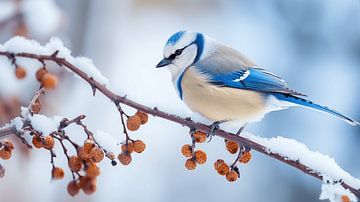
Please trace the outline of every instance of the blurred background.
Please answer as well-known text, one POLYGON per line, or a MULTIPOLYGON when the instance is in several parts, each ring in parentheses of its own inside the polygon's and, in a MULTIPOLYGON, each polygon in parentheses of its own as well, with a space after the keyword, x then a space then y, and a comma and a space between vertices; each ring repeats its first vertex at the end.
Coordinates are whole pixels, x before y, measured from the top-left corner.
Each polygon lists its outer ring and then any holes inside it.
MULTIPOLYGON (((52 36, 59 36, 74 53, 91 58, 104 75, 109 78, 112 89, 122 94, 127 94, 140 102, 172 112, 188 111, 185 105, 181 103, 174 90, 170 78, 170 73, 165 69, 157 70, 153 68, 162 57, 162 49, 168 37, 179 30, 191 30, 205 33, 236 48, 251 58, 260 66, 286 79, 290 87, 306 94, 316 102, 336 109, 356 119, 360 119, 360 106, 358 102, 360 95, 360 0, 329 1, 245 0, 88 0, 28 0, 20 1, 0 0, 0 42, 4 44, 12 35, 21 35, 44 43, 52 36)), ((212 163, 220 157, 232 162, 235 157, 227 153, 222 139, 215 137, 211 143, 199 146, 208 153, 208 163, 191 172, 185 169, 180 150, 182 145, 189 142, 187 129, 164 120, 151 117, 150 122, 131 136, 135 139, 142 139, 147 145, 146 151, 141 155, 134 156, 131 165, 126 167, 120 165, 113 167, 107 162, 100 163, 102 173, 98 180, 97 192, 90 196, 81 194, 72 199, 66 192, 66 186, 71 177, 68 172, 64 181, 51 181, 51 169, 50 158, 47 152, 40 150, 17 149, 12 160, 0 163, 7 169, 5 177, 0 180, 0 191, 1 201, 52 201, 56 202, 81 201, 275 201, 317 201, 321 190, 321 182, 282 163, 255 152, 250 164, 240 166, 241 178, 235 183, 229 183, 215 172, 212 163)), ((252 124, 245 131, 264 137, 282 136, 295 139, 312 149, 331 156, 347 171, 356 177, 360 177, 360 127, 353 127, 337 119, 315 112, 298 108, 270 113, 261 122, 252 124)), ((120 142, 123 138, 118 114, 114 107, 100 94, 93 98, 89 86, 63 71, 54 69, 61 78, 59 88, 47 94, 43 113, 51 115, 56 114, 70 118, 82 114, 87 115, 86 123, 95 131, 101 130, 113 135, 120 142)), ((16 80, 12 71, 0 68, 0 107, 2 111, 1 124, 17 115, 19 105, 26 105, 38 86, 32 77, 20 81, 16 80)), ((65 159, 60 157, 56 159, 57 165, 66 165, 65 159)))

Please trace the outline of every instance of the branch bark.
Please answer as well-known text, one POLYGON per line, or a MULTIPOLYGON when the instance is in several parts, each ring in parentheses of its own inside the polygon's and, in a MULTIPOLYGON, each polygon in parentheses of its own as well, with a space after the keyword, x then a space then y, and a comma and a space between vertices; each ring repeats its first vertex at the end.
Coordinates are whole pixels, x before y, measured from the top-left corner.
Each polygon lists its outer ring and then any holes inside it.
MULTIPOLYGON (((51 61, 55 62, 59 65, 64 67, 70 70, 76 74, 89 83, 93 90, 98 90, 105 96, 113 102, 116 106, 120 103, 127 105, 140 111, 142 111, 152 115, 158 117, 174 122, 187 127, 205 132, 210 132, 210 127, 206 125, 192 121, 191 118, 183 118, 176 115, 166 113, 156 108, 151 108, 141 104, 129 99, 125 96, 121 96, 116 94, 92 78, 87 75, 86 73, 63 58, 57 56, 57 52, 51 55, 43 55, 28 53, 18 53, 14 54, 9 52, 1 52, 0 50, 0 55, 6 56, 10 59, 16 57, 30 58, 41 61, 51 61)), ((322 175, 311 168, 303 164, 298 161, 289 160, 285 157, 273 152, 269 151, 268 148, 262 145, 238 135, 221 130, 216 130, 214 135, 230 140, 237 142, 241 145, 245 145, 263 154, 278 160, 291 166, 307 174, 320 180, 324 180, 323 179, 322 175)), ((353 194, 360 198, 360 190, 359 190, 344 182, 340 182, 343 187, 350 190, 353 194)), ((2 136, 0 130, 0 137, 2 136)))

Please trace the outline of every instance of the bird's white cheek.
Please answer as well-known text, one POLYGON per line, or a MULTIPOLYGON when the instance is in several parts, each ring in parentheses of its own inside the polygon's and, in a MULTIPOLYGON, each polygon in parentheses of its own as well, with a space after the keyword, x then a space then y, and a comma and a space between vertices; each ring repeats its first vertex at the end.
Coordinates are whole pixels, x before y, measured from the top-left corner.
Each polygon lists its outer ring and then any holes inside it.
POLYGON ((183 53, 175 59, 174 64, 179 67, 183 69, 187 68, 188 67, 193 64, 194 61, 197 53, 197 49, 195 44, 192 45, 183 50, 183 53))

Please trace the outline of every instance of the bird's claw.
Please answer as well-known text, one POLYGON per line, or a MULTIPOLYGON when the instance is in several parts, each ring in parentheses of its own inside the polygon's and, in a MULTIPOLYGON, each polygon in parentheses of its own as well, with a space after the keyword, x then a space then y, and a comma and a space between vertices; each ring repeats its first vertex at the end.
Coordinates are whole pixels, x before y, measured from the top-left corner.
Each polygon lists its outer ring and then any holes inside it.
POLYGON ((217 121, 213 123, 210 125, 210 131, 207 135, 208 140, 209 138, 208 143, 213 139, 211 138, 215 135, 214 131, 219 129, 219 124, 222 122, 217 121))

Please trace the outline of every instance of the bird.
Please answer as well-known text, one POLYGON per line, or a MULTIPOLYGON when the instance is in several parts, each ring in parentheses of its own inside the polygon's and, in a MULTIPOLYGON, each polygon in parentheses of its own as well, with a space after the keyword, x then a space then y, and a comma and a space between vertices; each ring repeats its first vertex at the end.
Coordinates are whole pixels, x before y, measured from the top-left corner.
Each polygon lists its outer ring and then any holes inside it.
POLYGON ((219 124, 231 121, 239 121, 245 124, 239 129, 238 134, 243 130, 246 124, 260 120, 269 112, 285 109, 296 106, 304 107, 332 115, 354 126, 359 125, 358 121, 327 107, 315 103, 307 99, 305 94, 296 91, 289 88, 285 80, 257 65, 250 59, 237 50, 202 33, 189 31, 179 31, 170 36, 165 45, 163 51, 163 58, 156 66, 156 68, 167 67, 171 72, 172 82, 179 97, 192 111, 198 113, 203 116, 212 121, 210 134, 214 136, 214 131, 219 128, 219 124))

